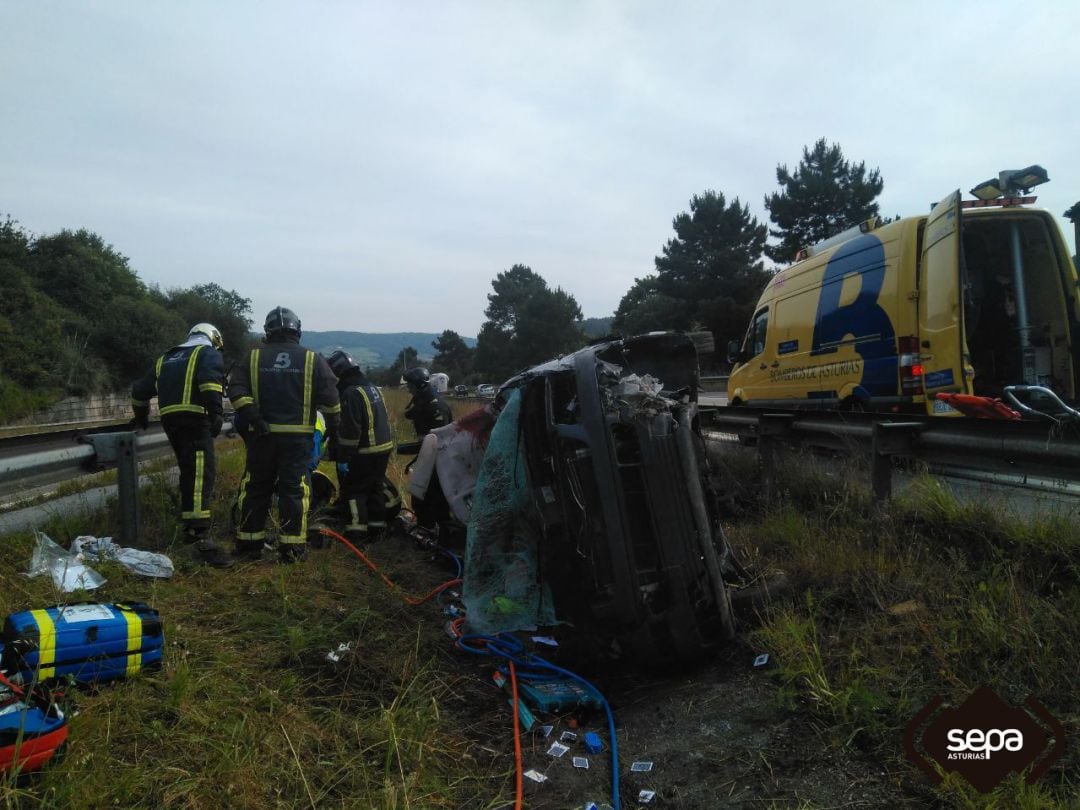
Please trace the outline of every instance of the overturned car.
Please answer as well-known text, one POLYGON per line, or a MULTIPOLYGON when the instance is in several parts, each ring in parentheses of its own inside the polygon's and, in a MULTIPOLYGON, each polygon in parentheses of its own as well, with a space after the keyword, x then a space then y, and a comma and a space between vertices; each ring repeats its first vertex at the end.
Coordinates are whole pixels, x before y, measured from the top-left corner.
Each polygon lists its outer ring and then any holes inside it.
POLYGON ((498 394, 499 415, 486 447, 469 510, 463 595, 471 631, 489 633, 570 622, 588 638, 642 662, 679 663, 699 659, 735 634, 726 579, 741 571, 720 527, 718 499, 710 483, 703 441, 697 426, 698 362, 694 342, 685 334, 659 333, 597 343, 566 357, 530 369, 505 382, 498 394))

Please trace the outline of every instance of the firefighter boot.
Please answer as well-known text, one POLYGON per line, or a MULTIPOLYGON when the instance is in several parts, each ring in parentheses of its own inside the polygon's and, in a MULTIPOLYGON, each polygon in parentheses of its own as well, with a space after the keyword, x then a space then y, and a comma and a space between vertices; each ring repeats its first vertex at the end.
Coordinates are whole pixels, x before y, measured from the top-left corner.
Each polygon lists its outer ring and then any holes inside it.
POLYGON ((263 541, 259 540, 252 541, 248 540, 236 540, 234 547, 232 551, 232 555, 237 561, 246 562, 256 562, 261 559, 263 548, 263 541))
POLYGON ((305 561, 307 552, 306 543, 279 543, 278 548, 279 562, 283 564, 290 564, 305 561))
POLYGON ((209 526, 204 524, 196 523, 185 523, 183 529, 181 536, 182 542, 188 545, 197 544, 206 540, 209 536, 209 526))
POLYGON ((224 569, 231 568, 234 564, 234 560, 225 551, 220 548, 210 539, 205 538, 196 542, 195 547, 195 553, 196 559, 205 564, 215 568, 224 569))

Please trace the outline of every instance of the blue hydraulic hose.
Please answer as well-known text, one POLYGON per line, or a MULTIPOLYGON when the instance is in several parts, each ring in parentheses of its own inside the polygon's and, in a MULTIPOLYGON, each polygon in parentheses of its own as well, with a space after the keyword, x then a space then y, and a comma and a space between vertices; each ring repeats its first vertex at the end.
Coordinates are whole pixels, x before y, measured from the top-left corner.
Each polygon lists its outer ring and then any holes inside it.
POLYGON ((436 550, 451 558, 456 566, 457 572, 455 578, 460 579, 463 577, 463 563, 461 557, 448 549, 441 546, 435 546, 436 550))
POLYGON ((554 671, 576 680, 601 696, 608 722, 611 749, 612 775, 612 803, 616 810, 620 809, 619 774, 618 749, 613 714, 609 704, 600 691, 587 680, 573 672, 553 664, 535 655, 528 656, 534 664, 554 671))
MULTIPOLYGON (((599 690, 583 677, 571 671, 553 664, 534 654, 528 654, 518 657, 524 650, 524 644, 514 636, 500 633, 498 636, 464 635, 458 638, 457 643, 458 648, 467 652, 480 655, 499 655, 513 662, 516 666, 546 669, 577 681, 601 696, 608 723, 611 749, 612 775, 612 803, 616 810, 620 809, 619 771, 617 741, 613 715, 609 703, 599 690), (479 646, 470 646, 475 642, 479 646)), ((518 677, 529 677, 530 673, 522 673, 519 668, 518 677)))

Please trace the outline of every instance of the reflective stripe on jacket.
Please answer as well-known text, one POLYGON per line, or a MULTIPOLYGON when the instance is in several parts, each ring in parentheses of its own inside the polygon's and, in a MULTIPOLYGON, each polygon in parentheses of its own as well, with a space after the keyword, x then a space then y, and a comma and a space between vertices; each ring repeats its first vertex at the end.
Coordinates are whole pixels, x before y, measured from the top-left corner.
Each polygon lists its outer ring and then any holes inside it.
POLYGON ((156 396, 159 403, 159 411, 162 416, 179 413, 191 413, 216 416, 221 414, 224 382, 224 365, 221 352, 210 346, 200 344, 174 347, 158 358, 153 368, 132 386, 132 404, 137 407, 148 408, 151 400, 156 396))
POLYGON ((371 454, 388 452, 393 449, 393 438, 386 407, 378 387, 361 376, 349 375, 339 383, 342 406, 339 443, 342 447, 353 449, 359 454, 371 454))
POLYGON ((325 414, 337 414, 340 410, 339 397, 335 383, 336 379, 321 355, 296 343, 280 342, 266 344, 251 351, 246 363, 241 363, 233 373, 229 388, 229 397, 235 410, 254 404, 273 433, 313 433, 316 425, 316 411, 321 410, 325 414))

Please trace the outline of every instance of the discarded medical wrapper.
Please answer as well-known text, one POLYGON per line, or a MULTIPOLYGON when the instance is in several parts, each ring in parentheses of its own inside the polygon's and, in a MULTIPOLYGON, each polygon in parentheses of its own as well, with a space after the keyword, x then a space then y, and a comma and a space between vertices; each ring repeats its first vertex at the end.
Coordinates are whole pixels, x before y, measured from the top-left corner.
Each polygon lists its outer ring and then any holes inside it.
POLYGON ((639 803, 646 804, 650 803, 654 799, 656 794, 655 791, 642 789, 639 793, 638 798, 639 803))
POLYGON ((634 761, 629 769, 633 772, 650 772, 653 768, 654 763, 651 761, 634 761))
POLYGON ((552 647, 558 647, 559 645, 556 639, 550 636, 532 636, 531 638, 534 643, 541 644, 552 647))
POLYGON ((532 769, 525 772, 523 775, 528 778, 538 783, 542 783, 548 780, 548 777, 540 772, 532 769))
POLYGON ((558 742, 554 742, 547 751, 548 754, 555 757, 561 757, 569 751, 568 747, 558 742))
POLYGON ((335 663, 340 662, 342 657, 353 649, 353 642, 351 641, 347 643, 340 643, 336 649, 327 653, 326 660, 335 663))
POLYGON ((587 769, 589 768, 589 763, 588 758, 584 757, 574 756, 572 759, 573 766, 576 768, 587 769))
POLYGON ((576 741, 578 737, 577 733, 572 731, 563 731, 559 737, 559 741, 564 743, 576 741))
POLYGON ((99 538, 91 536, 78 536, 72 541, 70 553, 74 555, 82 554, 86 560, 113 560, 137 575, 155 578, 170 578, 174 572, 173 563, 167 555, 138 549, 122 547, 113 542, 109 537, 99 538))
POLYGON ((753 667, 758 668, 765 666, 769 663, 770 657, 768 653, 762 653, 755 657, 753 663, 753 667))
POLYGON ((544 738, 548 738, 551 734, 555 726, 549 725, 544 725, 539 728, 544 738))
POLYGON ((36 532, 37 539, 26 576, 33 577, 45 574, 50 575, 56 588, 62 592, 67 593, 80 589, 93 590, 107 582, 100 574, 84 564, 82 555, 71 554, 53 541, 44 533, 36 532))
POLYGON ((2 632, 3 650, 2 668, 11 673, 18 673, 24 681, 49 680, 70 675, 80 683, 102 682, 160 668, 164 643, 162 624, 157 611, 142 602, 122 604, 89 603, 17 612, 5 618, 2 632))

